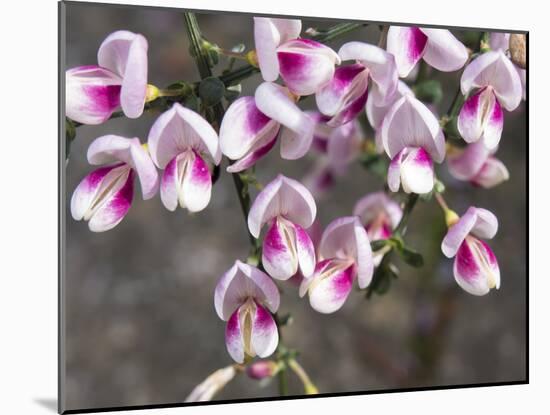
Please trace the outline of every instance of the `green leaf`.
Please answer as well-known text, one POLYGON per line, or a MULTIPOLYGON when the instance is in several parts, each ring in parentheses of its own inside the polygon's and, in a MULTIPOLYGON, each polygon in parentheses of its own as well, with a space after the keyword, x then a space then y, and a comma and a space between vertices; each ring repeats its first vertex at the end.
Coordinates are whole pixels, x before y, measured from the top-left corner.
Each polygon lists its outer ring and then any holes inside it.
POLYGON ((182 103, 185 107, 190 109, 196 112, 199 112, 200 104, 199 106, 199 101, 195 94, 190 94, 184 98, 182 102, 182 103))
POLYGON ((388 272, 384 272, 376 285, 374 288, 375 292, 379 295, 381 295, 386 294, 389 290, 391 286, 391 279, 392 279, 389 273, 388 272))
POLYGON ((76 136, 76 129, 74 123, 68 118, 66 118, 66 124, 65 122, 66 132, 66 150, 65 148, 66 159, 68 159, 70 152, 71 145, 74 140, 76 136))
POLYGON ((386 246, 390 243, 388 240, 376 240, 371 242, 371 250, 375 252, 376 251, 380 250, 386 246))
POLYGON ((405 246, 400 250, 398 250, 398 252, 403 261, 410 265, 414 267, 422 267, 424 263, 423 256, 419 253, 405 246))

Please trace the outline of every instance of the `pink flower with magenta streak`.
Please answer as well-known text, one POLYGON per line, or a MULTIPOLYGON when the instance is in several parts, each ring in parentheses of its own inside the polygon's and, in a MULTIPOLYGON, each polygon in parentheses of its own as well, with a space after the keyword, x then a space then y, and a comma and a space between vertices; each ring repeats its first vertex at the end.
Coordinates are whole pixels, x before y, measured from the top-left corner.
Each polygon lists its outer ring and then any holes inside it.
POLYGON ((182 106, 178 103, 174 103, 173 107, 159 116, 151 128, 148 138, 148 144, 152 159, 159 168, 164 170, 161 182, 161 199, 164 205, 168 210, 173 211, 179 206, 192 212, 202 211, 210 202, 212 185, 211 173, 207 161, 218 166, 221 160, 221 153, 217 134, 210 124, 197 113, 182 106))
POLYGON ((299 268, 304 277, 310 277, 314 271, 315 263, 315 250, 310 237, 305 230, 313 224, 316 214, 316 205, 313 197, 306 187, 297 181, 279 174, 276 179, 269 183, 256 197, 248 215, 248 227, 251 234, 257 239, 260 235, 261 229, 266 224, 270 225, 263 241, 262 263, 266 271, 274 278, 281 280, 287 280, 297 273, 299 268))
POLYGON ((468 181, 474 185, 485 188, 491 188, 509 179, 509 173, 504 163, 493 156, 497 149, 489 150, 482 141, 469 144, 464 150, 456 150, 450 153, 447 157, 447 162, 449 170, 452 176, 459 180, 468 181))
POLYGON ((321 313, 333 313, 342 307, 350 293, 355 279, 357 279, 359 288, 364 289, 369 285, 372 278, 374 266, 369 238, 366 230, 356 216, 338 218, 330 223, 323 233, 318 250, 319 256, 314 274, 309 278, 305 278, 300 287, 300 297, 308 293, 311 307, 321 313))
POLYGON ((470 207, 458 221, 450 227, 442 242, 442 252, 449 258, 455 257, 453 272, 455 279, 461 288, 471 294, 480 296, 488 293, 491 289, 500 287, 500 273, 497 260, 491 248, 479 238, 492 239, 498 230, 498 221, 495 215, 486 209, 470 207))
MULTIPOLYGON (((495 51, 501 50, 507 55, 509 48, 510 33, 494 32, 490 33, 489 41, 491 49, 495 51)), ((522 87, 522 99, 526 101, 526 95, 527 91, 526 86, 526 78, 527 70, 514 65, 519 75, 521 81, 522 87)))
POLYGON ((246 357, 258 356, 264 358, 272 354, 276 349, 278 342, 278 333, 277 326, 271 314, 276 312, 279 308, 280 298, 278 288, 269 276, 255 267, 237 260, 233 266, 223 275, 216 286, 214 299, 216 312, 221 319, 227 322, 225 334, 226 347, 232 358, 239 363, 243 363, 246 357))
POLYGON ((72 195, 70 207, 72 216, 76 220, 83 220, 88 221, 89 229, 94 232, 103 232, 111 229, 120 223, 130 208, 133 198, 134 181, 136 173, 141 185, 142 193, 144 200, 152 198, 158 189, 158 173, 147 151, 141 144, 138 138, 127 138, 114 135, 107 135, 98 138, 91 143, 88 149, 87 157, 89 163, 94 165, 109 164, 108 166, 99 168, 86 176, 77 187, 72 195))
POLYGON ((340 58, 332 49, 318 42, 312 40, 299 38, 302 26, 300 20, 254 17, 254 37, 258 62, 263 79, 268 82, 275 82, 279 75, 292 93, 299 95, 310 95, 315 93, 332 79, 335 69, 335 64, 340 64, 340 58))
POLYGON ((458 40, 454 37, 450 31, 443 29, 428 28, 400 26, 391 26, 388 31, 387 42, 387 51, 395 56, 396 63, 400 77, 406 77, 422 58, 431 66, 441 71, 448 72, 457 70, 463 67, 468 58, 468 52, 465 46, 458 40))
POLYGON ((504 118, 502 107, 508 111, 514 110, 521 102, 523 91, 521 79, 514 65, 506 56, 502 50, 485 52, 472 61, 464 70, 461 80, 461 89, 463 94, 466 95, 476 88, 478 90, 466 100, 459 114, 457 125, 459 132, 466 142, 471 143, 480 140, 490 149, 494 149, 498 144, 502 134, 504 118))
MULTIPOLYGON (((371 193, 358 200, 353 210, 353 214, 359 217, 367 232, 370 241, 381 240, 388 239, 402 218, 402 210, 398 203, 388 197, 384 191, 371 193)), ((378 266, 383 256, 389 247, 385 247, 380 250, 373 253, 374 266, 378 266)))
POLYGON ((398 77, 394 57, 382 49, 362 42, 348 42, 341 47, 338 54, 342 60, 356 60, 355 64, 337 68, 331 81, 316 93, 317 106, 322 113, 332 118, 327 122, 331 127, 344 124, 355 118, 365 107, 368 97, 377 106, 387 105, 397 89, 398 77))
POLYGON ((430 192, 434 184, 434 175, 433 162, 441 163, 445 156, 445 142, 443 133, 436 117, 425 105, 408 93, 398 100, 390 109, 383 120, 381 128, 381 140, 384 148, 391 160, 388 172, 388 187, 394 192, 398 191, 401 184, 406 193, 416 193, 421 194, 430 192))
POLYGON ((220 147, 223 154, 236 161, 227 168, 227 172, 236 173, 250 168, 273 148, 280 132, 280 152, 282 159, 293 160, 303 157, 308 151, 312 143, 316 124, 313 118, 299 109, 290 95, 287 89, 274 83, 264 82, 256 90, 254 97, 244 96, 233 102, 226 112, 220 127, 220 147))
POLYGON ((147 57, 148 43, 142 35, 122 30, 110 34, 102 43, 98 52, 98 65, 83 66, 72 68, 66 71, 66 115, 73 120, 85 124, 101 124, 111 116, 114 111, 121 107, 125 115, 130 118, 137 118, 142 114, 147 95, 147 89, 148 61, 147 57))

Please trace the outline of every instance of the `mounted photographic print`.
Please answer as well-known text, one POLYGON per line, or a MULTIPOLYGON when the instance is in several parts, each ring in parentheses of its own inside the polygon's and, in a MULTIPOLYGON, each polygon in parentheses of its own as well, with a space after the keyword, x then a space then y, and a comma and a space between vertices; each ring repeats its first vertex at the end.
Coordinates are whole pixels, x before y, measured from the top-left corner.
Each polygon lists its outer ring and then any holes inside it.
POLYGON ((59 410, 63 413, 360 394, 455 387, 527 383, 527 206, 528 32, 414 25, 395 22, 344 21, 326 17, 276 16, 124 5, 60 2, 60 263, 59 410))

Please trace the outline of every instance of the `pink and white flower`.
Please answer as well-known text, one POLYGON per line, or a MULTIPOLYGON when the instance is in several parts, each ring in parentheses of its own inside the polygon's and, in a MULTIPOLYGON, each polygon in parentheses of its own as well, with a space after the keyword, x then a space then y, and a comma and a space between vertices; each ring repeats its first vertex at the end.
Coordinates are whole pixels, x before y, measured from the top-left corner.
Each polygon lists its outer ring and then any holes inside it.
POLYGON ((341 308, 350 293, 355 279, 357 279, 359 288, 364 289, 369 285, 372 278, 374 266, 369 238, 367 232, 356 216, 338 218, 330 223, 323 233, 318 250, 319 257, 313 276, 304 279, 300 288, 300 297, 308 293, 311 307, 321 313, 332 313, 341 308))
POLYGON ((461 91, 466 96, 472 89, 479 89, 466 100, 460 112, 457 123, 458 130, 466 142, 470 143, 482 140, 487 148, 494 149, 498 144, 502 135, 504 117, 502 107, 509 111, 514 110, 521 102, 523 90, 520 77, 515 67, 502 50, 485 52, 472 61, 464 70, 461 80, 461 91))
MULTIPOLYGON (((353 211, 354 215, 359 217, 361 222, 365 228, 370 241, 381 240, 385 240, 391 237, 393 231, 399 223, 402 217, 402 210, 398 203, 387 196, 385 192, 382 191, 368 194, 357 201, 353 211)), ((373 253, 373 261, 375 266, 378 266, 383 256, 389 247, 380 250, 373 253)))
POLYGON ((205 209, 211 199, 212 180, 208 162, 218 165, 221 160, 221 154, 218 137, 215 131, 209 123, 197 113, 182 106, 178 103, 174 103, 171 109, 160 115, 151 128, 148 138, 148 144, 152 159, 159 169, 164 169, 160 186, 162 203, 168 210, 173 211, 179 206, 187 209, 191 212, 197 212, 205 209))
POLYGON ((485 146, 483 142, 479 141, 471 144, 460 150, 456 149, 448 154, 447 159, 448 168, 452 176, 459 180, 468 181, 477 186, 485 188, 491 188, 509 179, 509 173, 505 165, 493 155, 497 149, 490 150, 485 146))
POLYGON ((394 94, 397 87, 398 77, 394 57, 381 48, 361 42, 348 42, 340 48, 339 55, 342 60, 356 60, 355 64, 337 68, 331 81, 316 93, 316 100, 319 110, 324 114, 331 117, 327 124, 333 126, 344 124, 356 117, 359 112, 363 110, 369 96, 374 105, 386 105, 394 94))
MULTIPOLYGON (((510 33, 494 32, 490 33, 489 41, 491 49, 496 51, 500 50, 507 54, 509 50, 509 45, 510 33)), ((520 77, 521 82, 522 86, 522 99, 525 100, 526 98, 526 78, 527 70, 523 69, 516 65, 514 65, 520 77)))
POLYGON ((228 167, 227 171, 233 173, 239 172, 251 167, 261 158, 265 156, 275 144, 279 131, 281 143, 280 152, 282 159, 294 160, 302 157, 307 153, 311 145, 315 129, 315 120, 298 108, 286 88, 273 83, 264 82, 256 90, 254 97, 242 97, 233 102, 226 112, 220 127, 220 147, 223 154, 236 162, 228 167))
POLYGON ((340 64, 340 58, 332 49, 318 42, 312 40, 299 38, 302 26, 300 20, 258 17, 254 17, 254 37, 258 62, 263 79, 268 82, 275 82, 279 75, 292 93, 299 95, 312 95, 332 79, 336 64, 340 64))
POLYGON ((387 51, 395 56, 398 71, 400 77, 406 77, 422 58, 431 66, 441 71, 448 72, 457 70, 463 67, 468 58, 468 52, 465 46, 458 40, 454 36, 450 31, 443 29, 426 28, 402 26, 390 26, 387 38, 387 51))
POLYGON ((275 313, 279 309, 280 297, 278 288, 270 277, 257 268, 237 260, 233 266, 223 275, 216 286, 214 299, 216 311, 221 320, 227 321, 225 333, 225 340, 227 349, 231 357, 238 363, 243 363, 246 357, 258 356, 264 358, 272 354, 276 349, 278 342, 278 332, 276 323, 271 313, 275 313))
POLYGON ((279 174, 276 179, 269 183, 256 197, 248 215, 248 227, 250 232, 255 238, 259 238, 262 227, 266 224, 270 226, 264 238, 262 253, 262 263, 266 271, 274 278, 281 280, 287 280, 297 273, 298 268, 305 277, 309 277, 313 273, 315 265, 315 250, 310 237, 306 231, 314 222, 316 214, 316 205, 313 197, 306 187, 297 181, 279 174))
POLYGON ((388 172, 388 187, 394 192, 398 191, 401 184, 406 193, 416 193, 421 194, 431 192, 435 181, 433 162, 441 163, 445 156, 445 143, 444 136, 437 119, 427 107, 411 95, 404 95, 389 110, 381 126, 381 139, 384 148, 391 160, 388 172))
POLYGON ((498 221, 495 215, 486 209, 470 207, 466 212, 456 223, 451 226, 442 242, 442 252, 449 258, 455 257, 454 266, 454 276, 460 287, 470 294, 481 296, 486 294, 493 288, 499 289, 500 283, 500 273, 497 259, 489 246, 479 238, 492 239, 496 234, 498 227, 498 221))
POLYGON ((95 139, 88 148, 87 157, 89 163, 93 165, 108 164, 93 171, 82 180, 73 193, 70 206, 72 216, 76 220, 83 220, 88 221, 89 229, 94 232, 103 232, 111 229, 120 223, 130 208, 133 199, 135 174, 139 179, 144 200, 152 198, 158 190, 158 173, 147 151, 141 144, 138 138, 127 138, 114 135, 107 135, 95 139))
POLYGON ((308 189, 310 189, 315 196, 320 196, 328 190, 335 182, 336 177, 344 175, 347 171, 349 166, 357 159, 361 152, 361 146, 363 142, 363 137, 360 126, 357 120, 353 120, 348 123, 332 129, 328 133, 328 137, 323 137, 323 140, 319 140, 323 147, 322 155, 318 159, 312 170, 305 176, 304 183, 308 189))
POLYGON ((148 91, 147 79, 148 71, 148 61, 147 56, 148 44, 146 39, 142 35, 123 30, 111 33, 102 43, 98 52, 98 65, 83 66, 72 68, 66 71, 66 115, 73 120, 85 124, 101 124, 110 117, 114 111, 121 107, 125 115, 130 118, 137 118, 142 114, 148 91))

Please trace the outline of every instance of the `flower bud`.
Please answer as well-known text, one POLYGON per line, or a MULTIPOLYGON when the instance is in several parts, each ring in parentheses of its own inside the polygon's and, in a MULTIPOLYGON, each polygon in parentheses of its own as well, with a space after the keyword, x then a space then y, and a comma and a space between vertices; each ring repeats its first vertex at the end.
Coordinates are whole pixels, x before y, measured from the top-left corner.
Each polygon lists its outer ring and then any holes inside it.
POLYGON ((154 85, 150 84, 147 85, 145 102, 150 102, 155 100, 160 96, 160 92, 158 88, 154 85))
POLYGON ((259 65, 256 51, 254 50, 250 50, 246 55, 246 59, 249 64, 257 68, 259 67, 259 65))
POLYGON ((271 360, 264 360, 253 363, 246 368, 246 373, 250 378, 259 380, 272 377, 276 375, 280 371, 280 366, 275 362, 271 360))

